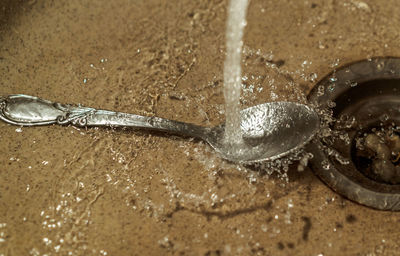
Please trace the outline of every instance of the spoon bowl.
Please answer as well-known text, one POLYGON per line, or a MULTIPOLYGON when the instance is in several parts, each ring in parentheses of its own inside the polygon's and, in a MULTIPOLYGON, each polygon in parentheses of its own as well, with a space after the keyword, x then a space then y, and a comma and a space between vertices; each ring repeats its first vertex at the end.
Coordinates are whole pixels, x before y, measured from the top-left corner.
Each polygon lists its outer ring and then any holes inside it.
POLYGON ((132 114, 111 111, 66 104, 56 103, 33 96, 18 94, 0 98, 0 119, 10 124, 22 126, 33 126, 55 124, 65 125, 69 124, 82 127, 95 126, 122 127, 128 127, 161 131, 203 139, 225 159, 234 162, 248 164, 274 160, 296 151, 310 141, 319 128, 319 118, 312 108, 303 104, 290 102, 274 102, 257 105, 241 111, 241 130, 243 141, 235 145, 225 141, 224 136, 224 124, 212 128, 156 117, 149 117, 132 114))
POLYGON ((223 137, 224 125, 217 127, 211 129, 215 135, 204 138, 222 157, 230 161, 248 164, 266 161, 271 161, 287 155, 301 148, 311 140, 319 128, 319 118, 312 108, 303 104, 290 102, 270 102, 247 108, 241 111, 241 129, 243 141, 236 145, 225 142, 223 137))

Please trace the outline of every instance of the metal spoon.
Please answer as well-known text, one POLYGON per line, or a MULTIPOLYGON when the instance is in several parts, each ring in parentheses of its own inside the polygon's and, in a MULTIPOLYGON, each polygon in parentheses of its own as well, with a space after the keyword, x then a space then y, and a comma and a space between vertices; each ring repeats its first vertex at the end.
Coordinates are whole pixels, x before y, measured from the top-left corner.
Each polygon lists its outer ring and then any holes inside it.
POLYGON ((0 98, 0 119, 11 124, 23 126, 31 126, 55 124, 65 125, 69 124, 82 127, 93 126, 126 127, 141 128, 161 131, 203 139, 224 158, 230 161, 248 164, 264 161, 270 161, 284 156, 300 148, 310 141, 319 128, 319 117, 311 108, 303 104, 288 102, 274 102, 257 105, 241 111, 241 126, 243 141, 240 145, 232 145, 224 141, 224 124, 212 128, 155 117, 148 117, 132 114, 116 112, 66 104, 54 103, 50 101, 31 96, 19 94, 0 98), (235 147, 241 150, 231 150, 235 147))

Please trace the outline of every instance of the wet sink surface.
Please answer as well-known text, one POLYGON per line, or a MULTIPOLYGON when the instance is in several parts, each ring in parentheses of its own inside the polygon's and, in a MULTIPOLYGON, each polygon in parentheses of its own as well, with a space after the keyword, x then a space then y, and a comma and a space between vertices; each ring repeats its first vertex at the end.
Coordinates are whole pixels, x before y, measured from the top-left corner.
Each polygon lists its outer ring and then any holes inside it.
MULTIPOLYGON (((204 144, 199 141, 126 130, 90 129, 51 126, 47 127, 21 128, 0 123, 0 255, 66 255, 70 252, 74 255, 291 255, 395 255, 399 250, 399 214, 370 209, 347 200, 334 193, 307 169, 302 174, 294 170, 289 173, 289 182, 276 176, 270 177, 248 168, 231 165, 221 160, 204 144)), ((226 1, 129 1, 33 1, 16 4, 0 1, 0 95, 23 93, 65 103, 75 102, 90 106, 148 115, 153 115, 211 126, 224 120, 222 86, 226 1)), ((250 3, 245 37, 243 106, 250 106, 272 100, 302 100, 296 96, 300 92, 306 94, 317 81, 342 64, 375 56, 400 56, 398 44, 400 21, 400 7, 393 1, 254 1, 250 3)))

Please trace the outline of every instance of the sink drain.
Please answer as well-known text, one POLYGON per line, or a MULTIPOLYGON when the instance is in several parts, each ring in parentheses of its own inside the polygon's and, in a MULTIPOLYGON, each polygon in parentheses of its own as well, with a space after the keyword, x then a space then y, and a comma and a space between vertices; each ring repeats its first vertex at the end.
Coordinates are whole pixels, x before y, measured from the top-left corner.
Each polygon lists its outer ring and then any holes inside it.
MULTIPOLYGON (((324 153, 322 140, 309 145, 309 149, 315 157, 310 161, 310 168, 329 186, 338 193, 361 204, 378 209, 400 211, 400 58, 375 58, 353 63, 342 67, 327 76, 316 85, 309 94, 310 102, 315 103, 324 108, 332 107, 334 117, 338 120, 352 120, 351 124, 344 129, 349 137, 348 143, 338 141, 329 146, 335 150, 342 156, 351 161, 349 164, 343 164, 324 153)), ((339 127, 329 127, 334 130, 339 127)))

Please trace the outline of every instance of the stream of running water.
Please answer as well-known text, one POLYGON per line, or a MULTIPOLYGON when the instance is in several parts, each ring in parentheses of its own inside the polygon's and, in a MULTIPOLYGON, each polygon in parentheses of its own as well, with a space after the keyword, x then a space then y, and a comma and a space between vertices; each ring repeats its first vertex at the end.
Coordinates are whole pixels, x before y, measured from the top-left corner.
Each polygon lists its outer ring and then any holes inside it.
POLYGON ((248 4, 248 0, 231 0, 228 9, 228 15, 226 31, 226 58, 224 64, 224 89, 226 122, 224 139, 226 144, 230 147, 233 152, 239 151, 242 140, 240 124, 241 120, 240 113, 241 75, 241 57, 243 42, 243 33, 246 22, 246 15, 248 4))

